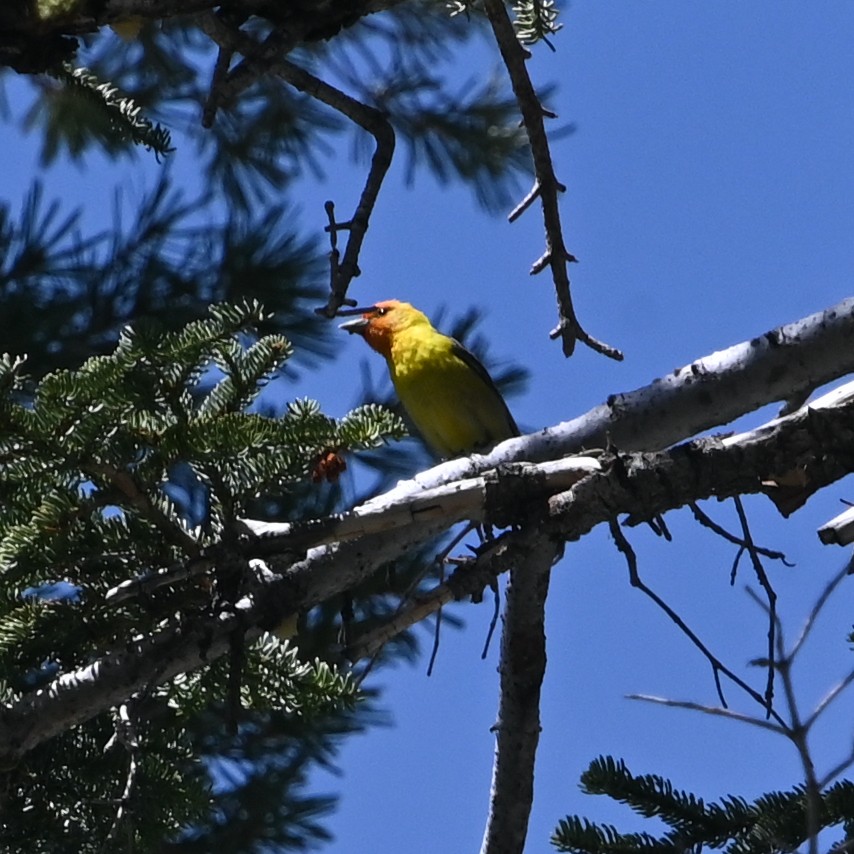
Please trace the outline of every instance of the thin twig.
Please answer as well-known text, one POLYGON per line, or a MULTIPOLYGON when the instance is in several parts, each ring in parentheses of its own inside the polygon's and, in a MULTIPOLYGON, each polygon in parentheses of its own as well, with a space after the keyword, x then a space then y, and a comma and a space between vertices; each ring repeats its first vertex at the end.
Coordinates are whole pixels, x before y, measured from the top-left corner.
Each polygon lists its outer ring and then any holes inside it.
MULTIPOLYGON (((442 620, 442 606, 437 609, 435 620, 434 636, 433 645, 430 658, 426 672, 428 677, 432 675, 433 669, 439 649, 442 620)), ((444 558, 438 562, 439 570, 439 581, 442 585, 445 580, 445 561, 444 558)), ((446 552, 445 557, 449 554, 446 552)))
POLYGON ((440 606, 436 611, 433 642, 430 657, 426 673, 427 677, 432 676, 433 668, 438 654, 442 621, 442 607, 440 606))
POLYGON ((672 542, 672 536, 667 525, 663 514, 656 514, 656 515, 647 520, 647 524, 656 536, 663 538, 666 542, 672 542))
POLYGON ((230 54, 241 53, 245 58, 223 77, 218 79, 215 70, 203 112, 202 122, 204 126, 206 116, 213 118, 221 106, 234 100, 267 73, 264 63, 269 63, 287 51, 287 43, 281 30, 275 29, 260 43, 231 22, 224 20, 222 16, 212 11, 198 16, 197 21, 203 32, 218 45, 222 53, 230 54))
POLYGON ((734 558, 733 561, 730 572, 730 585, 734 587, 736 580, 740 561, 746 550, 746 546, 742 544, 738 549, 734 558))
POLYGON ((129 505, 138 511, 160 531, 168 542, 178 547, 187 557, 196 558, 200 556, 201 548, 198 542, 175 521, 162 511, 138 484, 130 473, 103 462, 91 459, 83 467, 86 474, 106 478, 121 494, 129 505))
POLYGON ((854 745, 847 756, 836 765, 831 768, 818 783, 822 790, 832 782, 837 777, 854 764, 854 745))
POLYGON ((532 188, 529 192, 517 205, 508 216, 508 221, 511 223, 520 217, 540 196, 540 186, 538 182, 535 182, 532 188))
POLYGON ((137 755, 139 745, 135 730, 134 722, 129 712, 127 704, 122 704, 117 711, 114 734, 104 749, 109 750, 114 744, 121 744, 128 752, 128 769, 123 791, 118 800, 118 806, 115 817, 101 848, 102 851, 114 850, 113 844, 116 840, 119 831, 126 820, 126 815, 132 802, 138 770, 137 755))
MULTIPOLYGON (((712 667, 721 704, 726 708, 728 707, 719 682, 719 674, 723 674, 763 707, 767 708, 763 696, 721 662, 688 626, 680 616, 657 594, 644 584, 639 575, 637 567, 637 559, 633 549, 623 533, 616 519, 612 519, 609 523, 611 532, 619 551, 624 554, 628 566, 631 585, 638 589, 655 602, 700 651, 712 667)), ((782 717, 772 709, 769 715, 783 727, 787 726, 782 717)))
MULTIPOLYGON (((821 787, 816 774, 808 743, 810 724, 802 722, 792 675, 793 653, 785 654, 782 626, 774 613, 776 639, 776 670, 779 675, 790 719, 790 723, 786 734, 798 753, 804 774, 807 826, 806 836, 809 854, 818 854, 817 836, 821 825, 820 818, 822 807, 821 787)), ((747 593, 771 616, 771 612, 769 604, 760 600, 758 594, 748 588, 747 593)))
POLYGON ((327 305, 317 311, 327 317, 333 317, 339 308, 346 303, 347 290, 352 279, 360 274, 358 263, 360 251, 381 186, 392 160, 395 144, 395 135, 390 123, 382 112, 356 100, 287 60, 281 59, 271 66, 270 70, 295 88, 311 96, 341 113, 373 136, 376 146, 364 187, 355 211, 346 226, 349 234, 343 258, 331 283, 331 291, 327 305))
POLYGON ((344 653, 347 659, 354 663, 370 655, 370 660, 360 673, 358 681, 362 681, 372 667, 382 649, 392 638, 433 614, 443 606, 455 600, 455 592, 451 584, 447 583, 433 589, 424 597, 419 597, 412 601, 394 617, 380 627, 354 640, 346 649, 344 653))
POLYGON ((390 123, 381 111, 362 103, 282 57, 284 53, 284 36, 276 30, 259 44, 237 29, 229 27, 214 14, 204 16, 202 22, 205 32, 222 47, 240 51, 246 58, 232 70, 223 84, 209 96, 212 110, 224 100, 235 96, 267 73, 273 73, 298 90, 320 101, 348 118, 373 136, 376 146, 364 187, 353 216, 347 223, 333 223, 336 230, 348 229, 349 235, 342 262, 335 265, 330 284, 330 295, 326 305, 317 312, 331 319, 342 305, 348 304, 347 290, 352 279, 360 274, 358 260, 361 248, 382 183, 391 163, 395 145, 395 135, 390 123))
POLYGON ((818 854, 818 833, 821 826, 820 817, 823 805, 820 785, 817 778, 807 739, 809 731, 808 726, 802 723, 791 673, 792 660, 790 656, 777 663, 777 668, 783 688, 791 722, 788 736, 794 745, 800 758, 805 780, 805 789, 808 850, 810 854, 818 854))
POLYGON ((484 9, 489 20, 515 95, 530 144, 536 178, 535 188, 511 213, 512 222, 539 197, 541 201, 546 237, 546 252, 530 271, 535 274, 549 265, 557 295, 559 324, 549 335, 553 338, 561 337, 564 355, 571 356, 577 340, 613 359, 622 360, 623 356, 619 350, 595 339, 582 328, 575 314, 571 294, 567 263, 576 260, 566 248, 560 218, 558 196, 565 188, 556 178, 544 123, 545 112, 530 79, 525 63, 530 54, 519 42, 503 0, 484 0, 484 9))
POLYGON ((768 626, 768 673, 765 693, 767 713, 770 715, 773 703, 775 660, 775 633, 777 628, 776 609, 777 596, 771 585, 761 561, 750 531, 745 511, 740 496, 736 495, 733 500, 742 529, 744 540, 744 545, 751 559, 758 581, 765 591, 768 602, 769 619, 768 626))
POLYGON ((202 126, 208 130, 213 126, 220 101, 219 91, 224 86, 234 52, 232 48, 219 47, 217 58, 213 69, 209 93, 203 106, 202 119, 202 126))
POLYGON ((496 578, 491 585, 494 596, 494 608, 493 615, 488 628, 487 634, 481 656, 482 661, 486 659, 491 642, 498 620, 500 613, 500 592, 497 580, 496 578))
POLYGON ((205 573, 215 565, 214 559, 207 557, 200 558, 177 564, 124 581, 109 590, 105 596, 105 602, 114 606, 130 599, 152 594, 156 590, 164 586, 175 584, 205 573))
MULTIPOLYGON (((745 545, 744 540, 733 534, 717 523, 702 510, 696 502, 690 502, 688 506, 697 522, 708 528, 721 537, 731 543, 739 546, 743 549, 745 545)), ((796 566, 786 559, 785 553, 753 544, 757 553, 770 559, 781 561, 784 565, 790 568, 796 566)))
POLYGON ((456 568, 444 583, 416 596, 406 596, 396 616, 376 629, 363 635, 350 644, 345 651, 346 658, 354 663, 368 656, 376 657, 378 651, 391 639, 413 625, 424 620, 449 603, 468 597, 476 600, 485 588, 495 582, 495 558, 502 556, 514 541, 511 535, 504 535, 478 549, 477 558, 455 560, 456 568))
POLYGON ((231 635, 226 694, 226 724, 228 733, 233 736, 237 735, 243 709, 241 696, 246 659, 245 632, 241 630, 237 630, 231 635))
POLYGON ((810 613, 799 636, 794 644, 789 657, 794 658, 808 638, 815 624, 820 613, 835 590, 848 576, 854 563, 854 556, 839 573, 830 580, 820 595, 810 613))
MULTIPOLYGON (((339 279, 340 271, 340 253, 337 239, 339 231, 345 229, 349 224, 340 223, 336 221, 335 216, 334 201, 327 200, 324 205, 328 220, 328 224, 324 230, 329 234, 330 244, 329 260, 330 268, 330 282, 334 282, 339 279)), ((358 301, 346 297, 341 304, 351 306, 355 306, 358 301)))
POLYGON ((736 721, 745 723, 783 735, 788 735, 788 728, 784 725, 772 723, 765 719, 734 711, 728 708, 710 706, 689 701, 680 701, 648 695, 638 694, 629 694, 626 699, 648 702, 669 707, 701 712, 710 715, 723 717, 736 721))
POLYGON ((804 725, 807 729, 811 728, 820 715, 835 701, 854 680, 854 670, 852 670, 820 700, 807 719, 804 725))

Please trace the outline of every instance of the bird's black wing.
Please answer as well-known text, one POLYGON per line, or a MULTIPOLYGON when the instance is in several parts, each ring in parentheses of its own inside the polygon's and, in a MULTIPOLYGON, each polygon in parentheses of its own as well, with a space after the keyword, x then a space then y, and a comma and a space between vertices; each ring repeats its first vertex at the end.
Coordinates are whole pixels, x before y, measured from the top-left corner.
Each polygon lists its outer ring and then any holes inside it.
POLYGON ((487 370, 474 354, 467 349, 456 339, 452 338, 453 346, 452 351, 454 355, 458 357, 480 377, 488 387, 490 387, 501 404, 503 408, 508 428, 508 437, 521 435, 519 429, 502 395, 487 370))

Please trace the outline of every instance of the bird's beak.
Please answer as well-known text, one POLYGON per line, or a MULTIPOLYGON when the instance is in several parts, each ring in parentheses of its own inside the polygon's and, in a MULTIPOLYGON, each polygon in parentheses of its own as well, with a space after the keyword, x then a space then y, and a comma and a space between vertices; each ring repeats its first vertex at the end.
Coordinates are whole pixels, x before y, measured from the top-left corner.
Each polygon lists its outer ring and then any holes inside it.
POLYGON ((359 317, 348 321, 339 325, 339 328, 348 332, 349 333, 355 333, 362 334, 369 324, 369 319, 364 317, 359 317))

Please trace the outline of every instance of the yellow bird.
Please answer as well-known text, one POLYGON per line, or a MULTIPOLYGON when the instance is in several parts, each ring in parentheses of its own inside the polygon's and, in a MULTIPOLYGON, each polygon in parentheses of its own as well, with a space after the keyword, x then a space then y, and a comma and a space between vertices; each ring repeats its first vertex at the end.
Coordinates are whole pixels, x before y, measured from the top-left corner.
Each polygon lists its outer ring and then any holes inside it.
POLYGON ((518 428, 503 398, 483 365, 456 340, 437 331, 425 314, 405 302, 389 299, 363 311, 362 316, 341 324, 340 328, 361 335, 372 348, 385 357, 391 378, 402 405, 430 449, 440 457, 447 458, 487 449, 498 442, 519 434, 518 428))

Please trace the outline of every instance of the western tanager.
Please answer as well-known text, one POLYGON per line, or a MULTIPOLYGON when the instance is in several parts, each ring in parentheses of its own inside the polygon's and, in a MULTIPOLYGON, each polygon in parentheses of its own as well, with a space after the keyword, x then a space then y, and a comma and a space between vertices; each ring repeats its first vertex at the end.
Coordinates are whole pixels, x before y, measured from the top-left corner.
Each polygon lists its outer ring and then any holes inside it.
POLYGON ((363 311, 362 316, 344 323, 339 328, 361 335, 372 348, 385 357, 391 378, 402 405, 426 443, 438 456, 446 458, 485 449, 502 440, 519 434, 516 424, 505 402, 483 365, 456 340, 437 331, 425 314, 405 302, 389 299, 363 311))

